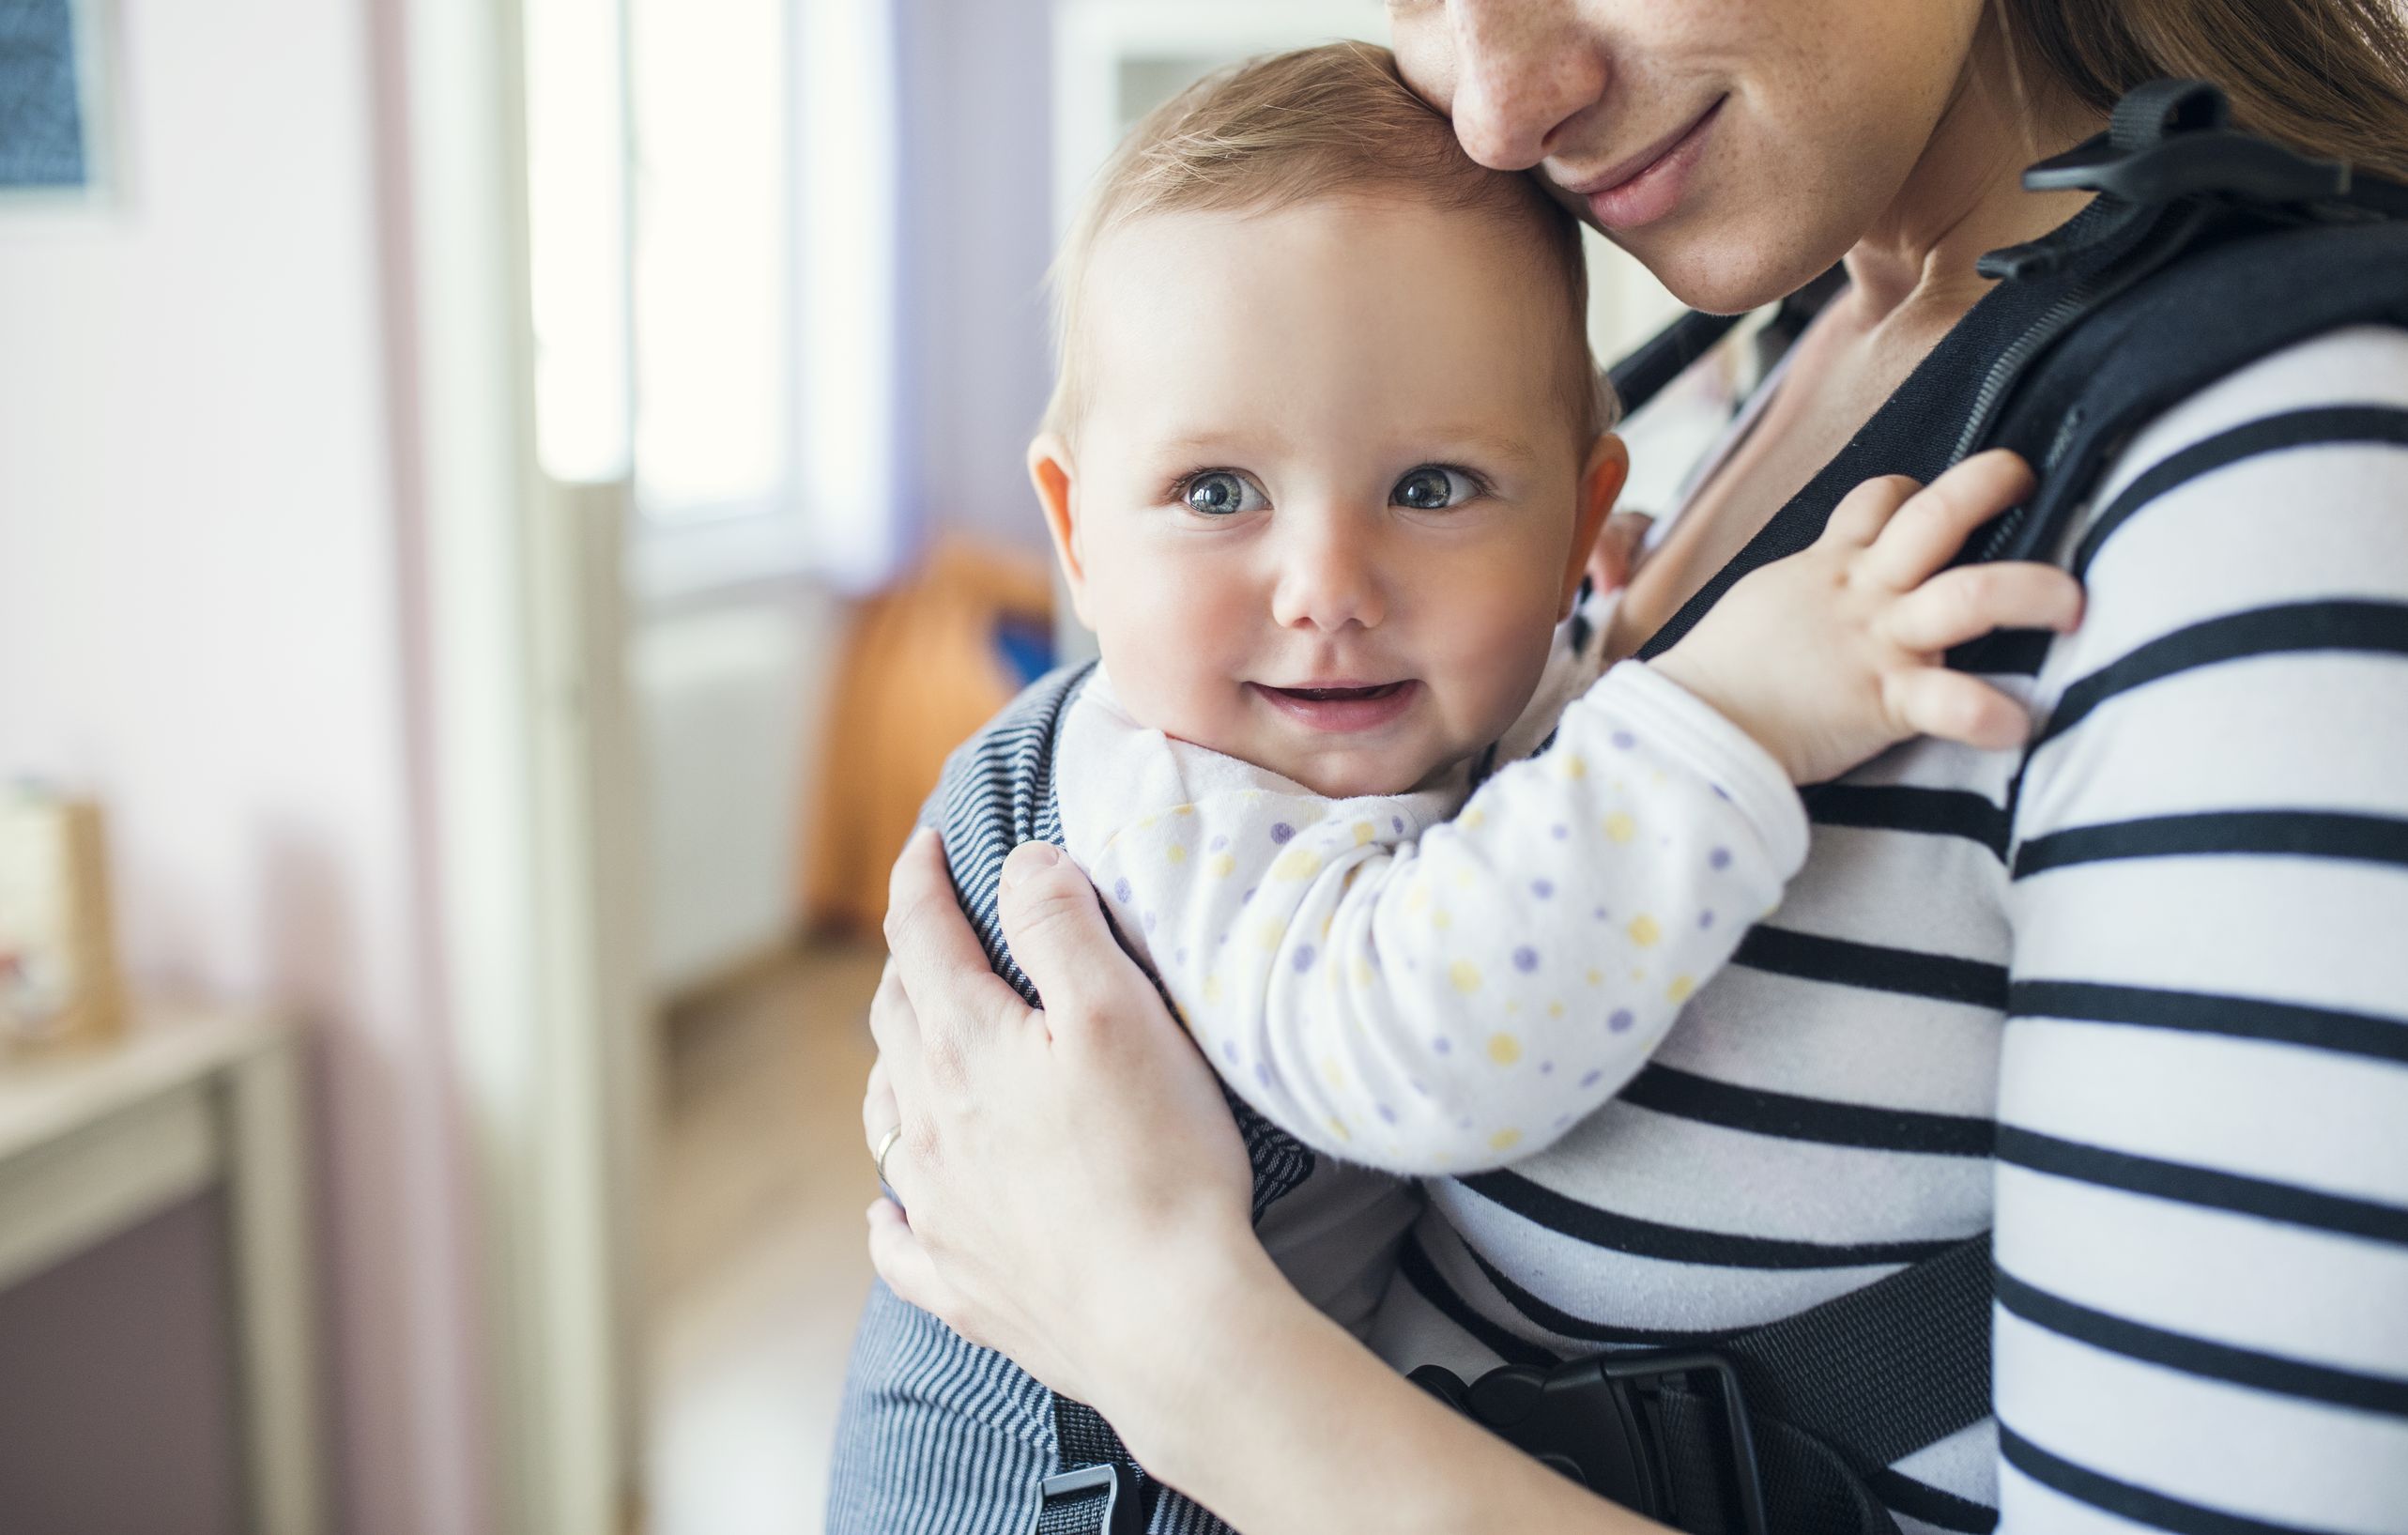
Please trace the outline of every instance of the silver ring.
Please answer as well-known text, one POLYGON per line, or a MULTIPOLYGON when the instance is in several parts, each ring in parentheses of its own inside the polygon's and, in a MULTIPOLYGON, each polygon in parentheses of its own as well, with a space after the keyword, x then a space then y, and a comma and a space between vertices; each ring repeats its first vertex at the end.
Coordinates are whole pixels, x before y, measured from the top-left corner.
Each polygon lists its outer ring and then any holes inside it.
POLYGON ((884 1164, 889 1154, 903 1133, 903 1128, 899 1122, 882 1136, 874 1153, 874 1159, 881 1186, 889 1187, 884 1164))

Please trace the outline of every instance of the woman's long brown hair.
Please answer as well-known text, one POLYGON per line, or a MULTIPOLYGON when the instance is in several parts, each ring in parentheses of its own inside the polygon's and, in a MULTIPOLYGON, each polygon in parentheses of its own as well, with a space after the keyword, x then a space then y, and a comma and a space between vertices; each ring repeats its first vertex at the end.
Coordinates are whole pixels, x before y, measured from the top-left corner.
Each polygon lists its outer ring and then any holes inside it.
POLYGON ((2227 91, 2239 125, 2321 158, 2339 160, 2408 182, 2408 14, 2400 0, 1999 0, 2009 35, 2029 66, 2085 105, 2104 112, 2130 88, 2156 77, 2206 79, 2227 91))

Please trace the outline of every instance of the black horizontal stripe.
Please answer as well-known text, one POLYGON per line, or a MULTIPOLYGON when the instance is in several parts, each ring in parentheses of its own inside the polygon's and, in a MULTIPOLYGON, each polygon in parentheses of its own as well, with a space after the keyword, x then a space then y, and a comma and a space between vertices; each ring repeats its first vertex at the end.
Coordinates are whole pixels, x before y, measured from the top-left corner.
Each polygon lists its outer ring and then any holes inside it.
POLYGON ((1991 1535, 1999 1522, 1998 1510, 1945 1491, 1885 1467, 1867 1474, 1864 1480, 1869 1490, 1887 1507, 1935 1527, 1967 1535, 1991 1535))
POLYGON ((1945 652, 1944 663, 1952 669, 1974 674, 2036 676, 2050 647, 2058 637, 2053 631, 2042 629, 2002 629, 1957 646, 1945 652))
POLYGON ((2003 966, 1942 955, 1824 937, 1760 924, 1749 931, 1735 953, 1733 962, 1753 969, 1803 979, 1967 1005, 2004 1011, 2008 974, 2003 966))
POLYGON ((2002 1459, 2032 1480, 2076 1500, 2132 1521, 2176 1535, 2330 1535, 2330 1531, 2268 1522, 2208 1508, 2106 1476, 2039 1448, 2002 1423, 1998 1431, 2002 1459))
POLYGON ((1563 1361, 1550 1351, 1512 1334, 1480 1313, 1449 1285, 1422 1246, 1418 1234, 1409 1235, 1400 1253, 1399 1270, 1415 1291, 1463 1331, 1473 1337, 1508 1363, 1549 1368, 1563 1361))
POLYGON ((2140 646, 2126 655, 2069 685, 2031 748, 2032 752, 2068 732, 2109 699, 2167 677, 2232 661, 2276 654, 2335 652, 2408 654, 2408 604, 2337 599, 2269 606, 2201 622, 2140 646))
POLYGON ((1995 1128, 1992 1119, 1828 1100, 1724 1082, 1661 1065, 1649 1065, 1619 1095, 1624 1101, 1654 1112, 1774 1138, 1885 1151, 1987 1158, 1995 1128))
POLYGON ((1693 1345, 1727 1337, 1727 1332, 1631 1328, 1595 1322, 1564 1311, 1520 1286, 1465 1240, 1464 1250, 1481 1274, 1516 1311, 1532 1323, 1560 1336, 1608 1345, 1693 1345))
POLYGON ((2305 856, 2408 867, 2408 822, 2392 818, 2344 812, 2293 810, 2246 810, 2193 813, 2139 819, 2068 829, 2028 840, 2017 852, 2012 870, 2015 879, 2079 864, 2136 859, 2202 856, 2305 856))
POLYGON ((2398 1246, 2408 1246, 2408 1208, 2188 1164, 2163 1160, 2081 1144, 2003 1124, 1998 1127, 1996 1153, 2000 1160, 2042 1174, 2213 1209, 2398 1246))
POLYGON ((2161 1028, 2293 1045, 2408 1064, 2408 1021, 2262 999, 2060 980, 2024 980, 2010 985, 2009 1011, 2016 1016, 2161 1028))
POLYGON ((2408 1382, 2270 1354, 2150 1326, 2078 1304, 2028 1283, 2001 1269, 1996 1276, 1998 1301, 2010 1313, 2054 1333, 2098 1349, 2187 1374, 2290 1397, 2396 1418, 2408 1418, 2408 1382))
POLYGON ((2087 579, 2090 565, 2107 540, 2142 507, 2197 478, 2244 459, 2300 447, 2408 443, 2408 411, 2393 407, 2350 406, 2317 407, 2260 418, 2201 440, 2168 456, 2134 480, 2094 520, 2079 544, 2070 567, 2077 578, 2087 579))
POLYGON ((1725 1267, 1766 1269, 1824 1269, 1912 1263, 1945 1251, 1957 1240, 1827 1243, 1723 1233, 1665 1224, 1585 1205, 1508 1169, 1460 1178, 1462 1186, 1510 1211, 1556 1233, 1594 1246, 1643 1257, 1725 1267))
POLYGON ((1976 842, 2004 859, 2010 836, 2006 809, 1976 792, 1919 787, 1833 783, 1817 786, 1802 794, 1810 819, 1815 824, 1895 831, 1958 837, 1976 842))

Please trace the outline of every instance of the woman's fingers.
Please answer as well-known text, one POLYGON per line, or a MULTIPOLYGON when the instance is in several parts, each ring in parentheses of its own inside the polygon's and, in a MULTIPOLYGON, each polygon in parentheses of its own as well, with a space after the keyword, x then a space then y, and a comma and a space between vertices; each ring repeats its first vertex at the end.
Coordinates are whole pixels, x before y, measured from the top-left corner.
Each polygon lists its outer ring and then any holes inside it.
POLYGON ((1996 688, 1966 674, 1929 665, 1891 673, 1884 679, 1883 697, 1900 739, 1920 734, 1958 742, 1985 750, 2005 750, 2021 746, 2030 737, 2030 716, 2024 708, 1996 688))
POLYGON ((1087 877, 1057 847, 1030 841, 1016 848, 1002 867, 999 913, 1009 950, 1045 1001, 1048 1028, 1057 1039, 1067 1031, 1089 1029, 1095 1021, 1118 1016, 1139 1017, 1159 1010, 1159 999, 1149 981, 1118 944, 1087 877))
POLYGON ((870 1255, 877 1273, 900 1298, 950 1323, 955 1323, 953 1297, 902 1211, 883 1197, 867 1207, 870 1255))
MULTIPOLYGON (((939 838, 925 827, 915 833, 893 869, 884 931, 893 959, 892 972, 909 1004, 904 1015, 914 1024, 906 1039, 891 1040, 882 1033, 877 1041, 901 1079, 905 1096, 928 1068, 958 1062, 960 1049, 974 1038, 989 1037, 1024 1023, 1031 1014, 1009 985, 992 972, 977 938, 960 910, 939 838)), ((873 1031, 878 1027, 879 1009, 873 1005, 873 1031)))
POLYGON ((1637 565, 1641 547, 1655 518, 1645 513, 1618 511, 1609 514, 1600 533, 1586 571, 1599 592, 1616 592, 1627 585, 1637 565))
POLYGON ((1893 642, 1910 651, 1933 654, 2002 628, 2069 630, 2078 622, 2083 603, 2079 583, 2066 572, 2041 563, 1982 563, 1941 572, 1895 600, 1882 622, 1880 631, 1893 642))
POLYGON ((2035 484, 2031 469, 2018 455, 2004 450, 1994 450, 1968 457, 1897 506, 1872 542, 1866 557, 1868 574, 1893 590, 1905 591, 1923 582, 1950 563, 1974 530, 2030 496, 2035 484))
POLYGON ((866 1088, 862 1113, 866 1141, 874 1153, 886 1135, 901 1122, 900 1109, 882 1055, 872 1065, 866 1088))

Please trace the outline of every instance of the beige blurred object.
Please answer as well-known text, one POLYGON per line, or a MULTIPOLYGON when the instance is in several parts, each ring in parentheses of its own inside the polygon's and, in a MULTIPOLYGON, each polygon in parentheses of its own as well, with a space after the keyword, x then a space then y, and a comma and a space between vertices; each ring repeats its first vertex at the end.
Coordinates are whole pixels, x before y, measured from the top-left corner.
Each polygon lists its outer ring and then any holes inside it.
POLYGON ((1042 630, 1051 621, 1052 599, 1047 561, 1035 553, 965 540, 940 541, 913 576, 860 606, 853 621, 823 736, 827 757, 817 802, 807 815, 802 909, 807 929, 823 931, 874 935, 883 918, 889 872, 950 752, 1015 696, 1020 684, 997 646, 1000 627, 1011 622, 1042 630))
POLYGON ((124 1032, 126 1010, 115 944, 102 810, 96 801, 18 788, 0 794, 0 1054, 20 1055, 85 1046, 115 1038, 124 1032))

